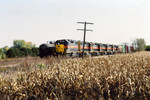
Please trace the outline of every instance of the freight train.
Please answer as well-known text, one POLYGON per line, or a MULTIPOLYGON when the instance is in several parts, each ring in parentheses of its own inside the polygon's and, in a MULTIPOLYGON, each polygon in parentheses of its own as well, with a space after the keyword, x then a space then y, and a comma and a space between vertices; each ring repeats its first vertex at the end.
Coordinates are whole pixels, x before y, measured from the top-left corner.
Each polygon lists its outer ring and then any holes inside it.
POLYGON ((68 39, 60 39, 62 40, 53 41, 49 41, 49 42, 45 44, 41 44, 39 48, 40 53, 39 55, 42 59, 42 57, 58 55, 63 55, 69 57, 67 56, 72 57, 79 57, 83 55, 97 56, 100 55, 110 55, 118 53, 128 53, 133 52, 133 46, 129 46, 125 44, 123 45, 117 45, 107 44, 99 43, 89 42, 85 42, 84 54, 82 54, 83 48, 83 41, 79 41, 68 39))

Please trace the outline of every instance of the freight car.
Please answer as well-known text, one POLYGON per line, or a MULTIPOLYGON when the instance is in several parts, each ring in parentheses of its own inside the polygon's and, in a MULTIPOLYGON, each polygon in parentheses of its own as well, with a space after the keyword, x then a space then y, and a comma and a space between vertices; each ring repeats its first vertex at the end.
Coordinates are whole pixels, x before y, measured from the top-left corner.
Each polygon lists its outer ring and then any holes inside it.
POLYGON ((67 56, 71 57, 70 56, 74 57, 74 56, 78 57, 84 55, 96 56, 101 55, 111 55, 117 53, 126 53, 131 52, 133 51, 132 46, 122 45, 116 45, 106 44, 90 42, 85 42, 84 54, 82 54, 83 48, 83 41, 79 41, 68 39, 63 39, 59 40, 55 41, 57 42, 52 42, 52 41, 46 44, 41 44, 39 48, 40 48, 40 56, 41 58, 46 56, 55 55, 63 55, 67 56))
POLYGON ((125 44, 121 45, 118 45, 118 53, 129 53, 133 52, 134 48, 133 50, 133 46, 125 44))

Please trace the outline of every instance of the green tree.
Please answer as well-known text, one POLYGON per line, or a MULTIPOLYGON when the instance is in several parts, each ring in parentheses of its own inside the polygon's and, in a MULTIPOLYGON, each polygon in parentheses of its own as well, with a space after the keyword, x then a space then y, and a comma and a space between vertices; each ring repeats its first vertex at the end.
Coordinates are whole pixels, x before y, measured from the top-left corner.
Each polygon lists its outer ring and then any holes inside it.
POLYGON ((3 53, 2 55, 2 59, 6 59, 6 57, 7 59, 6 54, 3 53))
POLYGON ((30 48, 26 48, 28 53, 28 56, 32 56, 32 52, 30 48))
POLYGON ((3 52, 3 49, 1 47, 0 49, 0 54, 4 53, 3 52))
POLYGON ((25 53, 22 51, 20 51, 20 57, 25 57, 25 53))
POLYGON ((16 56, 16 54, 14 48, 10 48, 6 53, 6 56, 9 58, 15 58, 16 56))
POLYGON ((140 38, 133 41, 133 47, 134 47, 136 51, 144 51, 145 49, 146 42, 145 41, 143 38, 140 38))
POLYGON ((25 47, 30 49, 36 47, 34 46, 36 45, 31 42, 26 42, 25 47))
POLYGON ((2 54, 0 54, 0 59, 2 59, 2 54))
POLYGON ((25 47, 26 43, 24 40, 15 40, 13 41, 13 45, 15 48, 19 48, 19 49, 23 47, 25 47))
POLYGON ((146 51, 150 51, 150 45, 146 46, 145 45, 145 49, 146 51))
POLYGON ((32 51, 33 55, 31 56, 38 56, 39 54, 39 49, 37 48, 32 48, 32 51))
POLYGON ((24 47, 26 48, 33 49, 31 48, 36 47, 34 46, 36 45, 31 42, 27 42, 24 40, 15 40, 13 41, 13 45, 15 48, 19 48, 20 49, 24 47))
POLYGON ((19 57, 21 57, 20 50, 18 48, 14 48, 16 56, 19 57))
POLYGON ((0 49, 0 59, 2 59, 3 49, 0 49))
POLYGON ((20 52, 24 52, 24 55, 25 57, 29 55, 28 49, 24 47, 20 49, 20 52))
POLYGON ((10 47, 6 46, 3 48, 5 55, 6 53, 9 49, 9 48, 10 47))
POLYGON ((4 58, 3 57, 4 52, 2 48, 0 48, 0 59, 4 58))

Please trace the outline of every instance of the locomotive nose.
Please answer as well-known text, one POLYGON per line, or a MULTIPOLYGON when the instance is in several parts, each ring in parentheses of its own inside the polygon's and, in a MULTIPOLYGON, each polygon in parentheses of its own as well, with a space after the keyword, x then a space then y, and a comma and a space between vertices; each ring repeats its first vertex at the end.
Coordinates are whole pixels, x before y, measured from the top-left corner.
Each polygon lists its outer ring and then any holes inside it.
POLYGON ((59 53, 64 53, 64 45, 63 44, 59 44, 57 45, 56 46, 56 52, 59 53))

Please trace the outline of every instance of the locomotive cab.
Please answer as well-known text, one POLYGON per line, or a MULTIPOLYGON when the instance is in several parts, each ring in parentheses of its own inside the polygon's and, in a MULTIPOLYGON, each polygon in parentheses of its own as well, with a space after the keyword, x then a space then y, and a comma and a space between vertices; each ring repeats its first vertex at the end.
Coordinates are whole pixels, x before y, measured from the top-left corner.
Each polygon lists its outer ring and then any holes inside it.
POLYGON ((73 57, 79 55, 79 53, 80 53, 82 49, 80 48, 81 46, 79 45, 83 44, 79 41, 72 40, 68 39, 65 39, 61 40, 57 40, 55 44, 56 46, 56 53, 59 54, 66 55, 66 57, 71 57, 72 56, 73 57))
POLYGON ((57 40, 55 43, 56 49, 56 53, 59 54, 65 54, 66 50, 68 47, 68 42, 65 40, 57 40))

